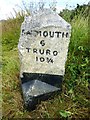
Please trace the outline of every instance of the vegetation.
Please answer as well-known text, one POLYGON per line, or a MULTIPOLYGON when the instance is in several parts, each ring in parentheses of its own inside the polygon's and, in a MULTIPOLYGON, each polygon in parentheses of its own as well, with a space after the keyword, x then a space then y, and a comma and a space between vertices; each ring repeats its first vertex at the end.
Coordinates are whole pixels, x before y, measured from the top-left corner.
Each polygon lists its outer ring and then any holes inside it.
POLYGON ((61 16, 68 21, 69 21, 72 26, 72 34, 70 43, 69 48, 68 56, 66 64, 66 71, 63 84, 62 87, 62 92, 58 95, 57 95, 52 99, 46 101, 42 101, 41 104, 37 105, 37 109, 30 112, 24 109, 20 82, 19 77, 20 65, 18 55, 17 45, 18 43, 20 32, 20 27, 23 20, 23 16, 20 16, 14 19, 10 19, 2 22, 2 32, 3 30, 2 37, 2 45, 3 55, 2 62, 3 66, 2 71, 2 83, 3 111, 3 119, 8 118, 67 118, 67 119, 71 118, 75 118, 79 119, 80 118, 85 119, 89 118, 89 116, 88 107, 90 103, 89 99, 88 80, 90 77, 89 70, 90 72, 90 58, 89 29, 88 24, 89 16, 89 5, 84 6, 84 4, 81 8, 81 5, 74 10, 70 10, 72 11, 65 9, 61 14, 61 16), (88 10, 88 15, 87 13, 88 10))

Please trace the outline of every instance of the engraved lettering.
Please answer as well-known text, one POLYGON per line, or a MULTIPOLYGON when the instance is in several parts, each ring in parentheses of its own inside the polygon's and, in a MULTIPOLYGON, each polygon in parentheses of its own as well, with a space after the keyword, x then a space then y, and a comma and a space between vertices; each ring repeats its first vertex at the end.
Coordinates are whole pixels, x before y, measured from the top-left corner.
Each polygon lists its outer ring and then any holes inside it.
POLYGON ((48 48, 46 51, 46 55, 50 55, 50 50, 48 48))
POLYGON ((28 34, 31 35, 30 31, 27 31, 26 34, 27 36, 28 34))
POLYGON ((46 31, 44 31, 43 34, 44 37, 47 37, 48 36, 48 32, 46 31))
POLYGON ((42 56, 40 59, 41 62, 44 62, 45 60, 42 56))
POLYGON ((47 62, 49 63, 53 63, 53 59, 51 58, 47 58, 47 62))
POLYGON ((22 29, 22 33, 26 30, 22 29))
POLYGON ((57 31, 54 33, 57 33, 57 38, 61 37, 59 35, 62 33, 57 31))
POLYGON ((49 31, 51 32, 49 32, 50 37, 54 37, 54 32, 49 31))
POLYGON ((35 47, 33 50, 33 53, 37 53, 37 49, 35 47))
POLYGON ((41 42, 40 40, 40 43, 43 47, 45 44, 44 40, 43 39, 41 42))
POLYGON ((66 38, 69 37, 69 33, 67 31, 66 36, 66 38))
POLYGON ((41 37, 41 31, 40 31, 37 33, 40 34, 41 37))
POLYGON ((44 54, 44 48, 43 50, 39 49, 39 53, 42 54, 44 54))
POLYGON ((26 48, 27 50, 27 52, 29 52, 31 48, 26 48))
POLYGON ((53 55, 56 56, 57 56, 58 52, 57 51, 53 51, 53 55))
POLYGON ((62 39, 64 36, 64 31, 62 34, 62 39))
POLYGON ((38 57, 36 57, 36 61, 38 61, 38 57))

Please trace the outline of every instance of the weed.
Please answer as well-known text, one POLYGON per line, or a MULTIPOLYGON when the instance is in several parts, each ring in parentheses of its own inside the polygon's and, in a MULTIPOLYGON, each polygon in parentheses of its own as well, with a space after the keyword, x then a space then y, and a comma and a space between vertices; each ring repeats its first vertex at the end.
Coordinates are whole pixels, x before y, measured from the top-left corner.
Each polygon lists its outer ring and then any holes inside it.
POLYGON ((23 16, 18 17, 15 19, 10 19, 2 23, 2 30, 3 32, 2 37, 2 41, 3 57, 2 62, 3 66, 2 71, 2 87, 3 93, 2 91, 3 101, 3 119, 8 118, 63 118, 88 118, 88 107, 90 103, 89 101, 88 84, 88 78, 90 77, 89 70, 90 56, 89 58, 90 50, 88 38, 88 17, 85 13, 85 11, 82 12, 86 15, 84 16, 81 15, 81 11, 78 11, 78 14, 73 17, 73 19, 71 19, 70 15, 72 14, 70 10, 69 12, 63 15, 62 13, 62 16, 71 23, 72 27, 72 34, 70 43, 69 48, 68 56, 66 64, 66 71, 62 88, 62 93, 59 95, 55 95, 54 99, 41 102, 41 104, 37 106, 36 110, 35 110, 31 112, 26 111, 23 106, 23 102, 21 88, 21 84, 19 78, 19 71, 20 65, 18 55, 17 46, 19 38, 20 32, 20 27, 23 20, 23 16))

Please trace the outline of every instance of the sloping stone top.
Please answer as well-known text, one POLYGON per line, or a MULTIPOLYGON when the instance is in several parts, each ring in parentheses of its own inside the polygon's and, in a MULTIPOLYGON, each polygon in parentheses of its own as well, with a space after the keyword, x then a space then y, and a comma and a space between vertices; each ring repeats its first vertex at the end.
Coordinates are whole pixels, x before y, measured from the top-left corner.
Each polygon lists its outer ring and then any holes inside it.
POLYGON ((60 27, 65 29, 66 30, 70 30, 71 28, 70 24, 68 23, 61 17, 55 12, 49 9, 42 9, 44 10, 37 11, 34 15, 26 17, 22 25, 22 28, 26 30, 29 29, 27 30, 31 29, 29 30, 33 29, 36 30, 34 29, 39 29, 49 26, 47 27, 51 26, 60 27))

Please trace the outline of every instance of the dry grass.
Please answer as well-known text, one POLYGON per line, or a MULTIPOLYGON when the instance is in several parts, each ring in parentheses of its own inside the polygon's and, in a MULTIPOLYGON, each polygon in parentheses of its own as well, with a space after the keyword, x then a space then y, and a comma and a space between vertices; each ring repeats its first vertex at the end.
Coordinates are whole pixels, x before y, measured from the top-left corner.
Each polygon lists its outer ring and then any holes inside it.
POLYGON ((20 65, 19 60, 17 46, 19 38, 20 32, 20 27, 23 20, 22 18, 20 19, 16 19, 4 21, 2 27, 3 33, 2 37, 3 53, 3 57, 2 61, 3 65, 2 74, 2 83, 3 111, 3 119, 11 118, 61 118, 66 115, 68 119, 69 118, 78 118, 76 119, 83 118, 89 118, 88 109, 89 103, 88 98, 89 100, 88 91, 88 79, 86 75, 88 73, 86 68, 89 66, 89 56, 88 56, 90 52, 89 46, 87 40, 87 19, 80 19, 80 18, 71 23, 73 28, 72 31, 72 35, 70 44, 68 57, 66 65, 66 72, 62 88, 62 92, 58 95, 55 96, 54 99, 43 101, 39 105, 38 104, 36 109, 30 112, 26 110, 23 106, 23 101, 22 97, 21 84, 19 78, 20 65), (83 27, 82 28, 82 29, 79 28, 83 27))

